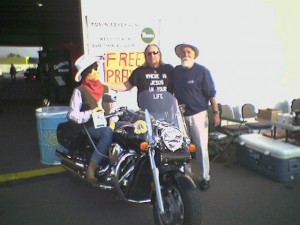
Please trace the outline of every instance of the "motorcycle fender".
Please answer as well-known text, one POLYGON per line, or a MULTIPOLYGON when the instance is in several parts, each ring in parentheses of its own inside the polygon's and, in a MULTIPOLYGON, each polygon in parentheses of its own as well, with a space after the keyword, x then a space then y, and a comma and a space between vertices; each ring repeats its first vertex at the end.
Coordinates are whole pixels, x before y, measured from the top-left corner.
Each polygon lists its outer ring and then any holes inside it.
POLYGON ((173 176, 174 179, 173 179, 176 183, 181 189, 195 189, 196 187, 196 186, 192 178, 186 175, 181 174, 183 173, 176 172, 178 173, 172 173, 171 176, 173 176))

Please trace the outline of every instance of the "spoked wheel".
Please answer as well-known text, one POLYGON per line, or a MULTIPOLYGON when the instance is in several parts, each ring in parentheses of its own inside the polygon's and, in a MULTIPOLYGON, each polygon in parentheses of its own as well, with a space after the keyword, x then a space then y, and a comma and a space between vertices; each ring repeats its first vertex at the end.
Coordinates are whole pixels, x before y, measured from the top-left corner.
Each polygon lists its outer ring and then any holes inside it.
POLYGON ((156 225, 201 225, 201 215, 200 200, 196 189, 180 189, 174 185, 170 185, 162 188, 162 197, 165 213, 161 214, 159 208, 157 200, 155 199, 153 210, 156 225))

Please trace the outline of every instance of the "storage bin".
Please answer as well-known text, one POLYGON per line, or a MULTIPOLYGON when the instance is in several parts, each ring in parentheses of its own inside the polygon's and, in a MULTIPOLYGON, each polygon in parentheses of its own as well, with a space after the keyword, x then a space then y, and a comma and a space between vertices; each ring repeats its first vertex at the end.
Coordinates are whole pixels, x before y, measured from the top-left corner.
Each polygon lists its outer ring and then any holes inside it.
POLYGON ((56 131, 58 124, 67 121, 67 115, 69 108, 68 106, 52 106, 48 107, 43 107, 36 109, 37 128, 38 134, 40 154, 40 159, 43 164, 54 165, 60 164, 61 161, 59 157, 57 157, 55 151, 57 149, 66 152, 67 150, 62 146, 58 143, 57 138, 56 131))

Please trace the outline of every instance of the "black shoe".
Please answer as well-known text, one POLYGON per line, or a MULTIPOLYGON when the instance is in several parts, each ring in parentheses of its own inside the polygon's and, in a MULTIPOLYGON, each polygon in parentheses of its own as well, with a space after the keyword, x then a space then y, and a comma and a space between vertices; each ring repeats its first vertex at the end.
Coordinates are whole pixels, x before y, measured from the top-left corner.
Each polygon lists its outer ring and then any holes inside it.
POLYGON ((201 182, 200 180, 200 184, 199 187, 200 185, 200 190, 205 191, 210 187, 210 181, 208 180, 202 180, 201 182))

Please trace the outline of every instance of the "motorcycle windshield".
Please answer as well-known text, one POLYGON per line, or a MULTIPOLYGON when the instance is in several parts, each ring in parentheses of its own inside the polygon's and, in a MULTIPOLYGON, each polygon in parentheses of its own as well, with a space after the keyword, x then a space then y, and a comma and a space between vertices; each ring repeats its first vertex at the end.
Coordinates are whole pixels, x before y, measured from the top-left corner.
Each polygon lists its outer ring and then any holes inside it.
POLYGON ((140 108, 144 111, 147 109, 150 114, 150 115, 154 117, 154 119, 167 122, 173 125, 178 127, 178 121, 179 109, 177 101, 175 97, 170 93, 166 91, 165 92, 151 91, 146 90, 146 91, 141 92, 138 97, 138 104, 140 108))

